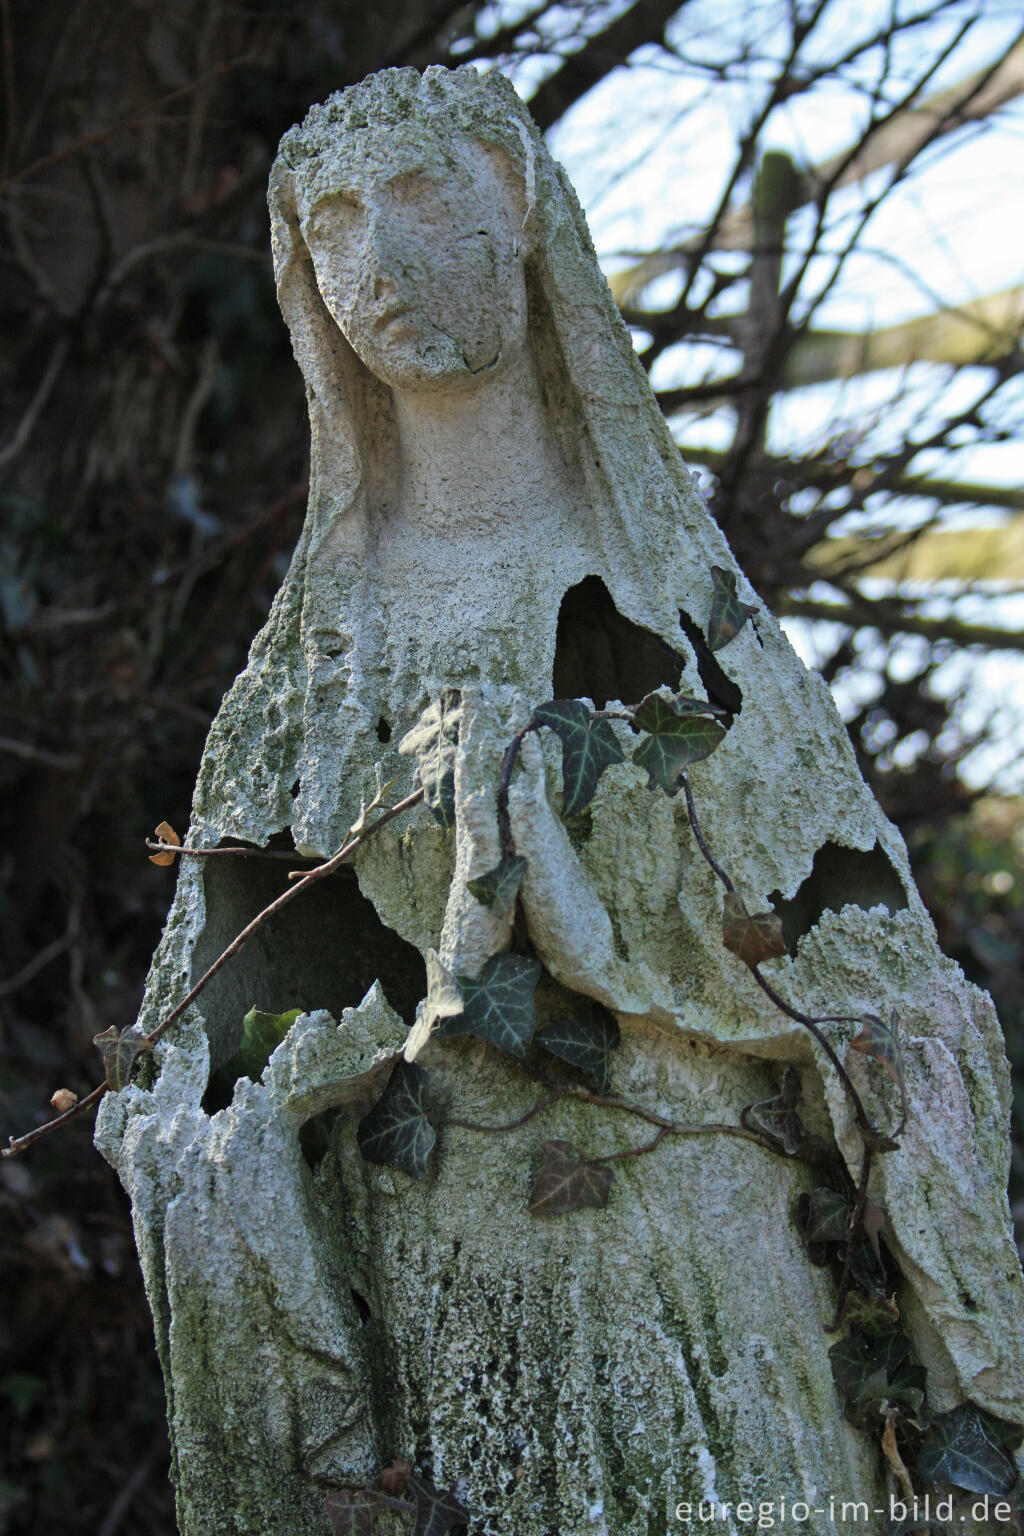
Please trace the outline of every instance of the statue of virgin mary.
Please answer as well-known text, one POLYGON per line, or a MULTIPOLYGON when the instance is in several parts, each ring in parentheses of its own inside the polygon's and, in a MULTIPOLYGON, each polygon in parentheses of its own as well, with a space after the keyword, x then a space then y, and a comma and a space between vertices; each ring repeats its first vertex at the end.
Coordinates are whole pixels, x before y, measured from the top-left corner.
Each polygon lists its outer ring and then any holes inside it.
MULTIPOLYGON (((517 850, 530 861, 521 901, 528 940, 544 968, 538 1012, 584 997, 614 1013, 621 1030, 611 1092, 695 1130, 635 1157, 651 1127, 575 1098, 532 1113, 537 1089, 479 1039, 428 1040, 420 1055, 443 1115, 430 1173, 422 1182, 360 1158, 345 1083, 400 1049, 426 992, 425 957, 470 977, 509 941, 509 926, 470 898, 466 883, 497 861, 495 787, 504 744, 548 697, 631 703, 664 686, 711 701, 729 728, 715 757, 691 770, 706 836, 754 910, 772 903, 785 917, 789 952, 767 964, 776 990, 813 1015, 900 1015, 911 1115, 899 1151, 878 1160, 870 1194, 883 1214, 898 1309, 938 1411, 967 1402, 1023 1423, 1024 1295, 1006 1209, 1008 1075, 992 1007, 939 952, 899 839, 864 786, 833 703, 764 610, 721 652, 705 641, 716 565, 748 589, 681 460, 604 283, 576 197, 506 79, 469 70, 388 71, 334 96, 284 136, 269 188, 278 294, 308 394, 313 443, 308 518, 280 594, 211 730, 197 784, 189 847, 235 842, 332 854, 384 779, 413 782, 400 741, 444 687, 462 692, 453 830, 419 809, 360 849, 351 876, 324 882, 256 936, 158 1047, 156 1081, 106 1096, 97 1137, 129 1189, 168 1388, 181 1531, 302 1533, 323 1528, 323 1495, 366 1485, 393 1460, 411 1462, 460 1498, 482 1536, 659 1536, 713 1506, 717 1530, 788 1528, 795 1501, 816 1534, 859 1529, 844 1505, 885 1511, 892 1469, 877 1438, 845 1416, 828 1356, 834 1280, 810 1264, 792 1210, 814 1181, 808 1166, 753 1141, 699 1133, 778 1093, 784 1067, 800 1071, 802 1119, 855 1170, 859 1146, 840 1085, 810 1036, 772 1006, 721 940, 721 894, 695 843, 682 798, 651 793, 635 764, 610 767, 586 813, 567 826, 552 808, 554 763, 528 741, 510 805, 517 850), (542 1135, 620 1160, 609 1206, 546 1219, 525 1208, 542 1135), (210 1099, 208 1072, 235 1049, 244 1013, 305 1009, 257 1083, 241 1077, 228 1104, 210 1099), (334 1105, 326 1148, 299 1134, 304 1120, 334 1105)), ((274 861, 186 858, 142 1011, 149 1028, 285 880, 274 861)), ((863 1058, 848 1068, 884 1118, 887 1089, 863 1058)))

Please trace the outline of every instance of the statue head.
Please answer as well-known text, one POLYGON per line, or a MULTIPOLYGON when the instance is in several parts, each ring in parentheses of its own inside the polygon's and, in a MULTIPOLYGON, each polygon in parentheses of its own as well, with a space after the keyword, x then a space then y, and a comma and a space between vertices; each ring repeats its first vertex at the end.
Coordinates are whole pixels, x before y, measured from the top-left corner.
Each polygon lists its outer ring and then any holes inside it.
POLYGON ((620 612, 674 643, 686 575, 670 558, 651 561, 649 550, 674 548, 681 525, 703 530, 706 518, 603 278, 577 198, 509 81, 499 72, 387 70, 333 96, 283 137, 269 185, 278 297, 307 386, 312 436, 309 508, 302 538, 266 633, 267 658, 286 656, 303 724, 281 729, 302 788, 281 812, 312 848, 314 825, 340 825, 395 724, 412 720, 441 686, 499 680, 536 699, 550 691, 560 606, 567 588, 590 574, 603 580, 620 612), (495 399, 481 388, 503 378, 515 400, 527 386, 541 415, 546 461, 558 465, 558 506, 525 536, 518 509, 482 519, 477 556, 443 533, 426 535, 403 481, 409 424, 433 413, 447 433, 470 395, 474 404, 459 421, 484 421, 495 399), (484 575, 470 579, 470 558, 480 558, 484 575))
MULTIPOLYGON (((578 455, 582 435, 592 439, 583 474, 591 476, 618 452, 608 446, 626 432, 633 467, 653 450, 652 431, 664 442, 667 434, 601 273, 578 201, 509 81, 496 72, 387 70, 333 96, 283 137, 269 183, 275 267, 280 302, 309 391, 314 440, 312 508, 328 519, 351 515, 360 500, 354 482, 373 480, 371 461, 393 447, 392 391, 461 390, 495 374, 523 347, 530 347, 552 416, 570 457, 578 455)), ((620 497, 611 476, 596 498, 606 508, 620 497)))

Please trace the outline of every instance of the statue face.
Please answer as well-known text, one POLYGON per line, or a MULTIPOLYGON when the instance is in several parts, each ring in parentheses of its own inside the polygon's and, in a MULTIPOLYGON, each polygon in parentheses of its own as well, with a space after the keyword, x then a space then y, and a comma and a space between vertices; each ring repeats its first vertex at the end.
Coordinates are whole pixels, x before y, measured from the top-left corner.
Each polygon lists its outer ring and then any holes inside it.
POLYGON ((498 174, 484 153, 466 145, 456 165, 409 145, 377 140, 372 158, 346 175, 345 184, 318 198, 302 223, 323 301, 358 357, 375 375, 393 388, 412 392, 465 387, 493 374, 525 345, 527 325, 525 286, 512 209, 498 174))

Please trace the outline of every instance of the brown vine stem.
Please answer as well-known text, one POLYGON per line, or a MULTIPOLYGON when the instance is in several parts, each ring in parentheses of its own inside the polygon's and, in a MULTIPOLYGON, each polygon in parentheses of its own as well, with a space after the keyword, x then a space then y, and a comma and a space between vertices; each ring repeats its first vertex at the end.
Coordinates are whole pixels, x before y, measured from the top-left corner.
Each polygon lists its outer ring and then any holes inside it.
POLYGON ((220 856, 239 856, 264 859, 283 860, 294 862, 310 862, 322 860, 322 855, 302 855, 295 851, 275 850, 241 847, 191 848, 146 838, 145 843, 146 848, 156 852, 165 852, 186 857, 202 858, 220 856))
POLYGON ((438 1123, 442 1127, 458 1127, 489 1134, 496 1134, 510 1131, 526 1123, 551 1104, 565 1097, 569 1091, 567 1087, 557 1089, 540 1100, 521 1116, 509 1122, 498 1125, 487 1125, 455 1117, 449 1117, 438 1123))
MULTIPOLYGON (((760 971, 757 965, 748 967, 756 982, 777 1008, 809 1031, 825 1053, 837 1074, 852 1104, 858 1127, 866 1146, 877 1141, 877 1134, 866 1112, 858 1091, 836 1052, 818 1026, 826 1023, 859 1022, 855 1016, 810 1016, 788 1003, 760 971)), ((680 777, 685 796, 690 824, 703 857, 728 892, 735 892, 735 886, 728 874, 715 860, 705 840, 688 779, 684 771, 680 777)))
POLYGON ((829 1331, 837 1331, 841 1324, 852 1281, 852 1268, 854 1251, 857 1238, 863 1226, 863 1220, 867 1197, 867 1191, 872 1163, 873 1151, 871 1144, 865 1143, 855 1205, 848 1224, 846 1238, 843 1267, 839 1284, 835 1314, 829 1331))
POLYGON ((690 824, 702 855, 727 892, 735 892, 735 886, 730 877, 714 858, 704 837, 703 831, 698 817, 690 783, 685 772, 680 772, 680 779, 684 792, 690 824))
MULTIPOLYGON (((381 814, 375 822, 355 836, 327 861, 306 873, 259 913, 234 939, 210 966, 185 997, 145 1038, 148 1045, 152 1046, 175 1024, 219 971, 243 946, 256 930, 285 905, 310 885, 330 875, 365 842, 396 816, 411 808, 422 800, 424 792, 421 787, 381 814)), ((1 1151, 4 1157, 16 1155, 42 1137, 57 1129, 100 1100, 108 1089, 108 1084, 102 1083, 70 1110, 19 1138, 10 1138, 9 1146, 1 1151)))
POLYGON ((541 730, 541 723, 532 719, 514 735, 504 752, 500 770, 497 797, 497 817, 500 846, 503 854, 514 853, 514 845, 512 837, 508 803, 511 776, 522 742, 529 733, 541 730))

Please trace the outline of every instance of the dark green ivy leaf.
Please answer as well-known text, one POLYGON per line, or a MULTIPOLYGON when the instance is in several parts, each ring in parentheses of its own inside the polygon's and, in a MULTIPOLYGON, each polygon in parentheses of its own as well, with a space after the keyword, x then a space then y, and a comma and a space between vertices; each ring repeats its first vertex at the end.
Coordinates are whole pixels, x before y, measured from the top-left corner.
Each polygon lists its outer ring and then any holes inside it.
POLYGON ((462 715, 461 692, 453 688, 444 688, 438 699, 422 714, 418 722, 402 739, 398 751, 404 755, 416 757, 418 779, 424 790, 424 800, 438 822, 445 828, 454 827, 455 817, 454 769, 462 715))
POLYGON ((327 1495, 324 1501, 324 1510, 331 1522, 335 1536, 372 1536, 373 1521, 382 1511, 382 1506, 371 1490, 338 1490, 327 1495))
POLYGON ((757 607, 740 601, 736 592, 736 577, 734 572, 712 565, 713 593, 708 629, 708 643, 712 651, 722 648, 737 635, 745 623, 759 611, 757 607))
POLYGON ((609 721, 595 717, 580 700, 553 700, 539 706, 534 713, 534 720, 554 730, 562 744, 563 815, 570 816, 583 809, 593 797, 601 775, 606 768, 624 760, 624 755, 609 721))
POLYGON ((846 1240, 851 1208, 842 1195, 826 1187, 820 1187, 810 1193, 805 1236, 808 1243, 842 1243, 846 1240))
POLYGON ((574 1145, 565 1140, 553 1140, 543 1143, 541 1169, 531 1191, 528 1208, 532 1215, 559 1215, 569 1213, 584 1207, 603 1208, 607 1206, 614 1173, 610 1164, 585 1159, 574 1145))
POLYGON ((910 1342, 904 1334, 894 1330, 876 1338, 869 1338, 852 1329, 828 1351, 836 1386, 844 1402, 844 1414, 853 1423, 862 1427, 883 1417, 886 1405, 896 1407, 912 1422, 922 1428, 926 1378, 924 1369, 910 1360, 910 1342))
POLYGON ((442 1536, 454 1526, 468 1524, 469 1512, 446 1490, 439 1490, 429 1478, 410 1473, 406 1487, 415 1500, 416 1516, 413 1536, 442 1536))
POLYGON ((610 1052, 620 1044, 620 1030, 615 1016, 601 1004, 591 1003, 587 1011, 576 1016, 559 1019, 544 1028, 536 1037, 536 1043, 561 1060, 584 1071, 594 1079, 599 1092, 607 1093, 610 1052))
POLYGON ((782 1090, 777 1096, 746 1107, 741 1112, 740 1120, 744 1128, 759 1131, 781 1144, 787 1155, 796 1155, 806 1133, 795 1109, 800 1097, 801 1081, 799 1072, 794 1067, 787 1067, 784 1074, 782 1090))
POLYGON ((152 1049, 143 1032, 135 1026, 118 1031, 114 1025, 94 1036, 92 1041, 101 1052, 108 1088, 115 1092, 119 1091, 128 1083, 133 1065, 138 1055, 152 1049))
POLYGON ((919 1454, 917 1471, 926 1482, 934 1484, 951 1484, 977 1494, 1003 1495, 1009 1492, 1016 1480, 1016 1472, 1008 1452, 1013 1446, 1000 1431, 1003 1427, 1013 1435, 1013 1429, 979 1410, 969 1402, 933 1419, 930 1438, 919 1454))
POLYGON ((863 1334, 872 1338, 891 1332, 899 1322, 900 1313, 894 1299, 869 1297, 857 1290, 851 1290, 846 1299, 843 1316, 845 1322, 863 1334))
POLYGON ((740 893, 736 891, 725 892, 723 903, 723 944, 752 969, 767 960, 780 957, 786 953, 781 918, 773 911, 750 914, 740 893))
POLYGON ((725 737, 725 728, 709 715, 713 706, 702 704, 703 713, 696 713, 693 707, 698 702, 684 696, 667 696, 653 692, 643 700, 633 714, 634 724, 647 734, 634 750, 632 760, 647 771, 650 787, 659 787, 673 797, 680 787, 680 774, 688 766, 709 756, 725 737))
POLYGON ((514 903, 528 862, 523 856, 506 853, 498 864, 483 875, 467 882, 468 888, 475 898, 491 910, 497 919, 504 918, 514 903))
POLYGON ((357 1145, 364 1160, 394 1166, 416 1179, 424 1178, 428 1158, 436 1138, 423 1107, 423 1097, 429 1075, 414 1063, 400 1060, 395 1067, 382 1097, 357 1127, 357 1145))
POLYGON ((963 1402, 959 1408, 932 1418, 932 1432, 918 1459, 918 1471, 925 1482, 949 1482, 972 1493, 1008 1493, 1016 1480, 1016 1471, 998 1432, 993 1432, 993 1426, 1002 1422, 976 1408, 973 1402, 963 1402))
POLYGON ((455 978, 464 1002, 463 1013, 442 1019, 436 1030, 437 1037, 442 1038, 463 1034, 475 1035, 520 1058, 525 1057, 535 1026, 534 993, 542 968, 536 960, 523 956, 503 953, 489 957, 477 978, 459 975, 455 978))

